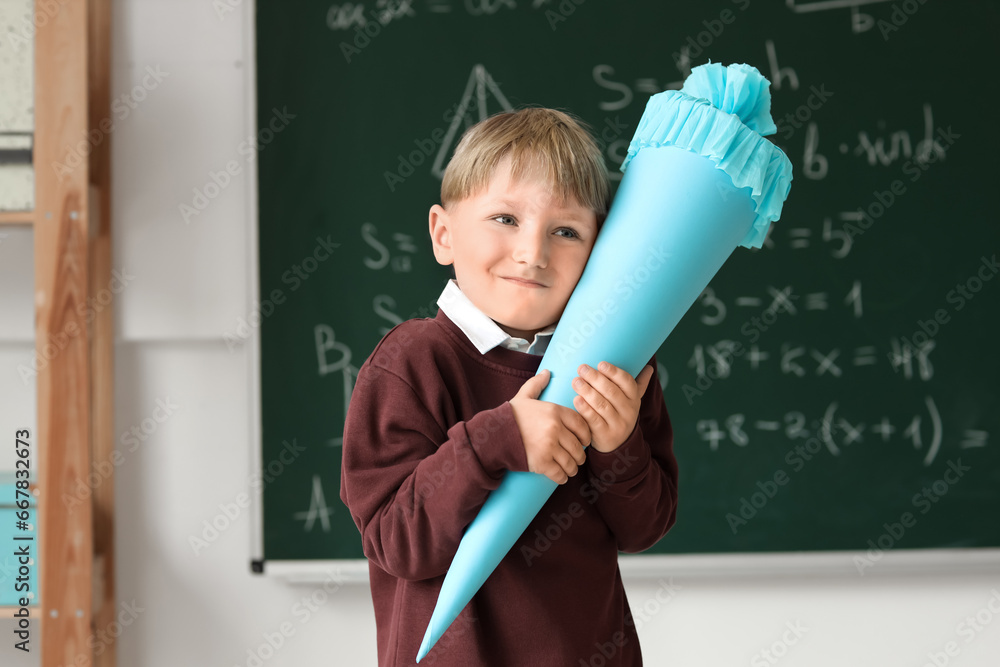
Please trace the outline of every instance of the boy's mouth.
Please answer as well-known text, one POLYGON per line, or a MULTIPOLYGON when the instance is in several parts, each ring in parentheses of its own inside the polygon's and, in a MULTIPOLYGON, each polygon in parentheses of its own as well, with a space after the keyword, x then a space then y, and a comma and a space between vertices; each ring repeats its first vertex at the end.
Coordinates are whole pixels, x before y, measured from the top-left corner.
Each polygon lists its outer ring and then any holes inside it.
POLYGON ((535 281, 525 280, 520 279, 512 277, 504 277, 504 279, 516 285, 528 288, 541 288, 546 286, 535 281))

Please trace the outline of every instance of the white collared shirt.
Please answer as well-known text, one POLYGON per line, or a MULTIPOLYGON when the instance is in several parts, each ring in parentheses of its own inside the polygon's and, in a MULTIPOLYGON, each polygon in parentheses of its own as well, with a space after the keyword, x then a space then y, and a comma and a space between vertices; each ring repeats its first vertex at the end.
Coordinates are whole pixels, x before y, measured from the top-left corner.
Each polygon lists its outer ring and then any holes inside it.
POLYGON ((483 354, 498 345, 517 351, 543 356, 556 326, 554 324, 536 333, 530 345, 526 339, 510 336, 476 306, 471 301, 462 291, 455 279, 450 279, 438 299, 437 304, 452 321, 463 331, 478 350, 483 354))

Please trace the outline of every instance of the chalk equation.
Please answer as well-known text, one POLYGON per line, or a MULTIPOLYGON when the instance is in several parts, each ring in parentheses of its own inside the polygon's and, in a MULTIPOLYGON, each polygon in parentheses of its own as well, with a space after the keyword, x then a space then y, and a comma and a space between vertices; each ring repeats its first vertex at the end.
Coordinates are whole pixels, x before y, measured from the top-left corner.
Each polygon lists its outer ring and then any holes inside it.
POLYGON ((795 250, 807 250, 819 248, 834 259, 844 259, 849 255, 854 245, 854 239, 862 234, 872 223, 870 216, 866 217, 865 211, 860 208, 853 211, 839 211, 833 215, 824 217, 821 230, 808 227, 786 227, 779 225, 773 225, 769 228, 761 249, 772 250, 783 246, 795 250))
POLYGON ((887 41, 892 34, 907 22, 925 0, 910 0, 901 4, 893 3, 892 10, 887 19, 883 18, 876 19, 873 15, 861 11, 859 7, 886 3, 892 0, 786 0, 786 5, 793 13, 804 14, 832 10, 849 8, 851 31, 855 34, 867 33, 877 26, 883 39, 887 41))
MULTIPOLYGON (((365 28, 373 23, 377 23, 383 26, 402 18, 418 18, 417 0, 376 0, 369 3, 338 3, 330 5, 325 16, 326 26, 332 31, 347 31, 365 28)), ((499 13, 518 9, 518 0, 425 0, 422 11, 431 14, 449 14, 456 10, 463 12, 470 16, 492 16, 499 13)), ((529 9, 534 10, 542 10, 548 13, 547 6, 556 4, 555 0, 531 0, 529 9)), ((522 1, 522 6, 529 6, 528 2, 522 1)), ((575 0, 578 5, 583 0, 575 0)), ((562 16, 557 21, 566 18, 562 16)))
MULTIPOLYGON (((710 326, 718 326, 724 322, 732 309, 747 308, 759 310, 758 314, 746 319, 739 330, 754 343, 759 337, 759 332, 767 331, 777 320, 779 314, 796 315, 803 311, 825 311, 831 308, 831 297, 829 291, 795 293, 793 286, 789 285, 779 288, 768 284, 761 290, 762 294, 735 296, 730 303, 717 295, 715 289, 710 286, 703 291, 696 301, 700 308, 698 318, 701 323, 710 326)), ((833 305, 848 311, 856 319, 863 316, 862 282, 856 279, 849 291, 832 297, 833 305)))
MULTIPOLYGON (((706 32, 707 38, 703 41, 700 36, 687 38, 690 43, 680 46, 672 56, 676 70, 675 74, 670 73, 653 76, 626 77, 617 73, 614 64, 602 63, 593 66, 591 73, 593 81, 599 90, 598 107, 602 112, 624 110, 635 101, 643 106, 647 102, 647 97, 668 90, 679 90, 690 73, 693 65, 700 64, 705 49, 709 47, 717 35, 706 32)), ((776 45, 772 39, 765 39, 764 44, 768 67, 759 69, 771 82, 771 92, 782 90, 783 84, 789 90, 796 91, 799 87, 799 77, 794 68, 779 63, 776 45)), ((643 72, 647 75, 653 72, 643 72)))
MULTIPOLYGON (((737 361, 745 362, 748 368, 754 371, 767 368, 768 363, 775 364, 782 374, 799 378, 829 376, 839 378, 843 376, 845 365, 858 367, 875 365, 878 361, 875 346, 861 346, 855 347, 842 356, 840 348, 821 350, 811 346, 782 343, 779 351, 767 351, 754 344, 742 352, 737 341, 723 340, 711 345, 696 344, 686 366, 695 370, 697 376, 715 380, 728 378, 733 372, 737 361)), ((923 363, 929 368, 930 364, 925 360, 930 351, 925 351, 923 363)), ((933 372, 928 370, 928 379, 933 372)))
POLYGON ((413 235, 399 232, 393 233, 391 239, 395 247, 391 250, 388 246, 379 239, 377 226, 372 223, 364 222, 359 230, 363 241, 373 253, 362 257, 362 263, 365 268, 375 271, 379 271, 389 267, 394 273, 407 273, 412 271, 412 256, 418 251, 413 235))
POLYGON ((320 475, 313 475, 309 495, 309 504, 305 510, 296 512, 292 515, 293 520, 303 522, 303 532, 311 532, 315 524, 319 521, 322 532, 329 533, 331 528, 329 517, 334 514, 335 508, 327 504, 320 475))
MULTIPOLYGON (((915 182, 931 164, 944 160, 948 151, 960 135, 949 126, 941 127, 935 125, 932 102, 924 102, 919 113, 905 110, 891 112, 897 124, 894 128, 884 119, 877 120, 875 128, 862 128, 830 139, 824 136, 817 118, 821 118, 823 108, 839 91, 829 89, 825 82, 809 86, 809 94, 804 102, 788 111, 790 104, 783 101, 783 91, 799 91, 801 83, 795 68, 779 62, 778 49, 773 39, 763 42, 768 67, 761 69, 771 82, 773 116, 778 130, 775 141, 787 141, 800 133, 804 146, 798 157, 801 173, 810 180, 823 180, 829 175, 831 158, 844 156, 868 167, 890 167, 900 164, 904 175, 915 182)), ((601 112, 621 111, 635 103, 644 104, 649 96, 668 90, 679 90, 690 72, 693 61, 691 46, 686 44, 674 54, 676 73, 658 77, 624 77, 612 63, 602 63, 592 66, 591 75, 598 90, 597 105, 601 112)), ((608 156, 617 167, 623 161, 628 142, 627 135, 608 148, 608 156)), ((796 157, 787 147, 781 146, 790 157, 796 157)))
MULTIPOLYGON (((845 415, 836 401, 829 403, 822 416, 811 421, 801 411, 789 411, 770 419, 752 418, 743 413, 732 414, 724 419, 701 419, 696 422, 696 429, 699 439, 708 444, 710 451, 720 451, 722 443, 728 443, 736 447, 749 447, 754 440, 753 434, 772 434, 764 441, 771 444, 775 433, 792 442, 800 440, 811 441, 810 446, 802 448, 812 456, 825 449, 830 455, 839 456, 850 447, 889 445, 896 442, 907 445, 904 451, 923 452, 923 466, 931 466, 940 451, 945 433, 939 410, 931 396, 925 396, 923 410, 898 422, 884 414, 867 422, 858 417, 845 415)), ((989 433, 983 430, 963 429, 955 439, 959 449, 983 448, 987 446, 989 433)))
MULTIPOLYGON (((914 134, 904 128, 893 129, 888 127, 885 120, 878 121, 876 130, 860 130, 855 133, 855 138, 833 141, 839 154, 860 159, 863 164, 869 167, 892 167, 899 164, 901 173, 911 182, 917 182, 932 165, 945 160, 948 152, 961 134, 950 126, 944 127, 934 125, 933 110, 931 103, 924 103, 922 107, 923 115, 923 129, 919 139, 914 139, 914 134)), ((823 180, 829 174, 830 154, 825 147, 821 147, 821 133, 817 121, 810 121, 806 126, 804 148, 801 157, 801 170, 805 177, 814 180, 823 180)), ((797 116, 789 121, 794 129, 797 116)), ((802 104, 795 114, 808 106, 802 104)))

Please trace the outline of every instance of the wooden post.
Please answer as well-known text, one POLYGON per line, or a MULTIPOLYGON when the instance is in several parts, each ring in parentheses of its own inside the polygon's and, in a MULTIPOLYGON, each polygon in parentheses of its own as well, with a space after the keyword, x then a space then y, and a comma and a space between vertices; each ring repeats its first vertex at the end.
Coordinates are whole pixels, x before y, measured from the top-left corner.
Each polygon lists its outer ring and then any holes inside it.
POLYGON ((93 664, 88 639, 91 633, 93 536, 91 502, 71 502, 77 481, 87 479, 91 461, 91 437, 90 330, 85 318, 89 288, 89 161, 79 148, 86 139, 88 106, 87 0, 66 0, 43 7, 36 3, 35 72, 35 155, 36 203, 34 225, 38 442, 40 602, 41 667, 89 667, 93 664))
MULTIPOLYGON (((105 302, 103 291, 111 289, 111 183, 110 175, 111 141, 110 44, 110 0, 89 0, 88 32, 89 125, 91 133, 90 172, 91 249, 90 258, 90 298, 96 313, 92 326, 92 456, 95 461, 111 462, 115 447, 113 402, 114 338, 113 299, 105 302)), ((94 627, 102 644, 94 659, 94 667, 116 667, 116 634, 108 631, 113 626, 117 609, 114 570, 114 466, 109 475, 92 492, 94 555, 94 627)))
POLYGON ((61 665, 116 667, 116 649, 112 632, 98 634, 105 643, 95 659, 89 637, 96 630, 112 628, 115 612, 113 507, 114 495, 113 473, 93 489, 91 498, 76 497, 77 484, 88 479, 92 461, 111 461, 115 445, 113 415, 113 310, 100 294, 111 283, 110 184, 110 0, 64 0, 36 10, 35 69, 35 147, 36 211, 0 212, 0 225, 34 225, 38 432, 38 554, 41 609, 31 617, 41 619, 40 634, 32 639, 40 649, 42 667, 61 665))

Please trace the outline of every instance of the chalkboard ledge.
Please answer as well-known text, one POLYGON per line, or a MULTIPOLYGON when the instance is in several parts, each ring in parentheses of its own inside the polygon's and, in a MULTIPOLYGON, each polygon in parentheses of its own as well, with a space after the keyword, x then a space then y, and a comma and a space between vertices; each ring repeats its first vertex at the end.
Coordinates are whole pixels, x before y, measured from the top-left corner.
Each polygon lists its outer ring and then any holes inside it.
MULTIPOLYGON (((874 554, 862 551, 793 552, 722 554, 620 555, 619 562, 623 580, 627 582, 644 582, 665 577, 692 578, 756 577, 815 577, 819 576, 868 578, 895 575, 1000 573, 1000 548, 971 548, 967 549, 935 549, 895 550, 874 554)), ((338 584, 359 584, 368 582, 368 562, 364 559, 343 559, 339 560, 304 560, 254 561, 260 564, 253 571, 294 584, 314 585, 332 581, 338 584)))

